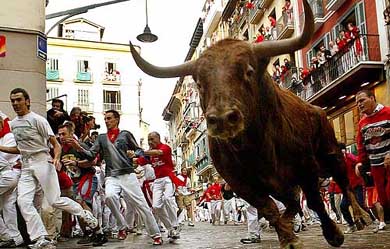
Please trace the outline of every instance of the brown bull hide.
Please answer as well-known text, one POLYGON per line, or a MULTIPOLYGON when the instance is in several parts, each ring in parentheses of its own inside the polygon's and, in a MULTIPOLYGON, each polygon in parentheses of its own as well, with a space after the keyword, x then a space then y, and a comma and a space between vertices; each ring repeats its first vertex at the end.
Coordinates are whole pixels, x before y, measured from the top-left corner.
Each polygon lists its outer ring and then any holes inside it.
POLYGON ((143 60, 131 45, 131 50, 137 64, 144 72, 157 77, 173 77, 191 74, 199 87, 201 105, 207 121, 210 152, 216 169, 236 193, 258 209, 261 214, 276 228, 282 248, 301 248, 301 243, 292 230, 292 219, 300 208, 298 194, 301 188, 306 196, 309 207, 317 212, 321 220, 324 237, 333 246, 340 246, 344 240, 342 232, 328 216, 319 193, 318 177, 332 176, 351 201, 357 222, 366 214, 358 205, 350 190, 343 159, 332 128, 327 120, 326 113, 321 109, 305 102, 290 92, 279 88, 271 79, 269 74, 265 71, 270 56, 292 52, 303 47, 310 41, 313 30, 313 16, 308 3, 304 0, 305 14, 306 19, 303 34, 299 37, 281 41, 263 42, 256 46, 244 41, 229 39, 220 41, 208 49, 196 60, 174 67, 157 67, 143 60), (272 195, 286 205, 286 210, 281 216, 269 195, 272 195))

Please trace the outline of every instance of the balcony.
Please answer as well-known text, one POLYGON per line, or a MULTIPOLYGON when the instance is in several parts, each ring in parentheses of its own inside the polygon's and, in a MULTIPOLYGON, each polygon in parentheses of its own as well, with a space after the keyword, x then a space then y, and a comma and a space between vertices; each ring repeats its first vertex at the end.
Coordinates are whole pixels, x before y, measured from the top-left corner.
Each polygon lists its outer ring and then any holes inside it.
POLYGON ((120 85, 121 81, 121 76, 119 72, 120 71, 115 71, 111 73, 105 72, 104 71, 102 83, 104 84, 113 85, 120 85))
POLYGON ((74 102, 73 106, 76 106, 81 108, 83 112, 84 111, 87 112, 89 114, 93 114, 94 112, 94 103, 88 103, 74 102))
POLYGON ((272 3, 272 0, 257 0, 252 4, 254 4, 254 8, 249 11, 249 17, 250 23, 255 24, 256 24, 260 21, 263 16, 265 12, 267 7, 272 3))
POLYGON ((119 111, 120 113, 121 109, 121 104, 119 103, 103 103, 103 111, 114 110, 119 111))
POLYGON ((59 74, 59 70, 47 70, 46 73, 46 80, 49 81, 63 81, 61 80, 60 79, 59 74))
POLYGON ((203 27, 206 32, 205 33, 206 36, 211 36, 211 35, 218 25, 220 19, 222 15, 223 8, 222 4, 222 0, 215 0, 206 10, 206 16, 205 14, 204 20, 203 27))
POLYGON ((75 82, 92 82, 92 77, 90 72, 77 72, 76 78, 75 82))
POLYGON ((326 5, 326 9, 329 11, 336 11, 347 1, 345 0, 328 0, 326 5))
POLYGON ((291 12, 283 11, 282 15, 277 21, 277 27, 276 25, 277 33, 277 39, 283 39, 288 38, 292 36, 294 32, 294 27, 293 12, 291 8, 291 12))
POLYGON ((197 159, 199 160, 196 160, 195 166, 197 170, 198 173, 202 171, 209 163, 209 158, 207 154, 205 154, 201 156, 202 157, 197 159))
POLYGON ((381 60, 379 39, 379 35, 361 34, 360 39, 362 46, 362 51, 356 49, 356 45, 355 41, 350 42, 347 46, 346 50, 340 51, 318 68, 314 70, 304 79, 293 84, 286 83, 285 85, 292 91, 303 99, 320 106, 326 105, 326 103, 334 103, 336 97, 343 93, 354 94, 360 87, 360 83, 376 81, 383 75, 384 66, 381 60))

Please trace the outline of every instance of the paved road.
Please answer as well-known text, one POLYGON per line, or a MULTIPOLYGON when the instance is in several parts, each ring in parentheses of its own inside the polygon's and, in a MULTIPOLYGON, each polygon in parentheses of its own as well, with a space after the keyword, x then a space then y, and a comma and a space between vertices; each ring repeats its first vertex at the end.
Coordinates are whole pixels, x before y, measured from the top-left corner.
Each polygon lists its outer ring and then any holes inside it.
MULTIPOLYGON (((205 249, 209 248, 216 249, 251 248, 260 248, 264 249, 279 248, 279 245, 276 233, 271 229, 267 229, 262 236, 262 244, 243 245, 238 241, 246 236, 246 225, 237 225, 239 226, 229 225, 213 226, 208 223, 196 223, 196 227, 184 227, 181 234, 181 239, 174 244, 165 243, 160 247, 155 247, 151 245, 151 240, 145 235, 138 236, 134 235, 129 235, 125 241, 112 240, 103 247, 96 247, 94 248, 131 249, 158 248, 183 249, 205 249)), ((350 235, 346 235, 345 242, 341 248, 360 249, 375 249, 390 248, 390 226, 388 223, 389 229, 376 234, 372 233, 370 229, 356 232, 350 235)), ((327 244, 321 234, 320 225, 311 225, 307 231, 300 232, 299 235, 303 241, 305 248, 312 249, 317 249, 334 248, 327 244)), ((87 248, 90 246, 78 246, 75 239, 65 243, 59 243, 57 248, 87 248)), ((164 238, 167 236, 165 232, 164 238)), ((168 242, 165 238, 164 242, 168 242)))

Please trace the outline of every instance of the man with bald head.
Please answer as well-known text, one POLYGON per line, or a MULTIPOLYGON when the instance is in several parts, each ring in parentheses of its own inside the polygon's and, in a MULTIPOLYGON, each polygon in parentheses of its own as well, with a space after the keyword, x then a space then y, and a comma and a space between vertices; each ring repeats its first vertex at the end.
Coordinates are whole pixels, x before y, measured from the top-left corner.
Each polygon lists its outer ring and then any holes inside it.
POLYGON ((153 208, 156 214, 160 219, 168 230, 168 236, 171 241, 180 238, 177 215, 176 210, 177 206, 175 200, 175 186, 182 186, 185 184, 177 178, 174 173, 174 168, 172 160, 172 155, 171 148, 167 145, 161 142, 160 134, 156 132, 151 132, 148 136, 148 142, 150 149, 144 152, 144 157, 139 157, 137 161, 139 165, 151 164, 155 171, 156 178, 153 184, 153 208))

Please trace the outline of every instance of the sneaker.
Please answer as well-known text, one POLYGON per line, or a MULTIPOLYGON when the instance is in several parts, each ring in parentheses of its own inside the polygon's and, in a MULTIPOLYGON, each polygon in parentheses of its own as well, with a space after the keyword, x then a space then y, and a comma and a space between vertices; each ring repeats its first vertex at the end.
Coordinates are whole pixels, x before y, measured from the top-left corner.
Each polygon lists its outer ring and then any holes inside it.
POLYGON ((348 226, 347 230, 344 231, 344 234, 351 234, 356 231, 357 231, 357 229, 356 225, 351 225, 353 226, 348 226))
POLYGON ((161 233, 165 233, 166 232, 163 226, 161 225, 159 225, 160 234, 161 233))
POLYGON ((246 244, 261 243, 261 241, 260 237, 256 237, 258 238, 245 238, 240 240, 241 243, 246 244))
POLYGON ((153 238, 153 245, 162 245, 163 243, 162 237, 161 236, 157 236, 153 238))
POLYGON ((194 227, 194 223, 191 221, 189 221, 188 224, 188 226, 193 227, 194 227))
POLYGON ((98 246, 102 246, 104 244, 108 242, 108 240, 106 236, 102 233, 103 234, 95 234, 95 235, 92 242, 94 247, 98 246))
POLYGON ((171 229, 168 236, 169 238, 175 240, 180 238, 180 232, 177 227, 172 229, 171 229))
POLYGON ((94 229, 98 228, 98 221, 93 215, 90 211, 87 210, 83 210, 83 213, 81 217, 84 222, 91 228, 94 229))
POLYGON ((13 239, 9 240, 1 242, 0 243, 0 248, 14 248, 18 247, 13 239))
POLYGON ((117 238, 120 240, 125 240, 127 237, 126 229, 122 229, 121 231, 120 229, 117 235, 117 238))
POLYGON ((51 245, 51 241, 47 240, 45 237, 41 237, 33 244, 28 246, 28 248, 33 249, 38 249, 47 248, 51 245))
POLYGON ((88 236, 84 237, 77 241, 77 244, 82 245, 84 245, 92 243, 94 238, 93 239, 93 235, 88 236))
POLYGON ((380 222, 378 226, 378 230, 385 230, 386 224, 385 222, 380 222))

